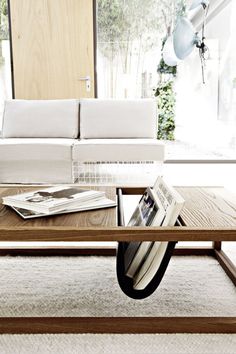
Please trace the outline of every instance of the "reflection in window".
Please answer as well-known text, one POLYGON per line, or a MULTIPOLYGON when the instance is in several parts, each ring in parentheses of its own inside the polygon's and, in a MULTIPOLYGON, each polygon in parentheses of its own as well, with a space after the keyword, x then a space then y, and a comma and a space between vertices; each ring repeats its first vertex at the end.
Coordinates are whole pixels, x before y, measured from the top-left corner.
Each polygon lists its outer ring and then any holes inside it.
POLYGON ((11 86, 11 81, 10 50, 9 35, 8 12, 8 7, 7 0, 0 0, 0 131, 1 129, 1 123, 4 104, 4 100, 12 97, 11 86))

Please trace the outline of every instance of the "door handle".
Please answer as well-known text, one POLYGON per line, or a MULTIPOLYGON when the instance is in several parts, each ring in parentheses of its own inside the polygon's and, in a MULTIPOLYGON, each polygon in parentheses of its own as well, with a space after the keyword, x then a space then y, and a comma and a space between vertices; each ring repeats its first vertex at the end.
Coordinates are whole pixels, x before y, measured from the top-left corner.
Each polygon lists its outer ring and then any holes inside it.
POLYGON ((86 83, 86 91, 89 92, 90 92, 91 88, 91 77, 88 75, 84 77, 80 77, 79 80, 81 81, 85 81, 86 83))

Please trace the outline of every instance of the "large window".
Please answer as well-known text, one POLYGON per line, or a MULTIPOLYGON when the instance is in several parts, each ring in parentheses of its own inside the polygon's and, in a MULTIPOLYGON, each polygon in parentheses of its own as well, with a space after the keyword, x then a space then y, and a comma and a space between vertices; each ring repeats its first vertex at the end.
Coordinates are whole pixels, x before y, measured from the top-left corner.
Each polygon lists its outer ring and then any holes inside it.
MULTIPOLYGON (((206 84, 202 84, 202 75, 198 50, 194 49, 191 55, 177 65, 177 76, 173 78, 173 86, 168 88, 168 96, 174 112, 173 118, 170 122, 175 128, 174 132, 168 135, 158 133, 158 137, 166 140, 168 158, 172 160, 215 160, 236 159, 236 46, 235 42, 236 18, 236 5, 234 1, 211 0, 206 29, 207 44, 210 50, 210 55, 205 70, 206 84)), ((170 79, 157 72, 160 63, 162 44, 171 26, 173 30, 177 17, 183 14, 180 10, 184 6, 188 7, 192 0, 175 0, 171 1, 157 0, 97 0, 97 25, 98 29, 97 48, 98 66, 97 64, 98 97, 129 98, 150 97, 154 96, 155 89, 159 86, 161 81, 170 79)), ((196 29, 200 32, 203 18, 202 8, 189 16, 196 29)))
MULTIPOLYGON (((216 1, 211 2, 209 19, 206 26, 206 35, 210 56, 206 63, 205 72, 206 83, 203 85, 198 51, 196 50, 184 61, 178 65, 178 74, 176 82, 177 103, 176 118, 176 140, 172 145, 176 148, 172 152, 172 157, 182 159, 186 158, 195 159, 217 160, 236 159, 236 58, 236 46, 235 41, 236 19, 236 6, 235 1, 221 2, 221 6, 217 6, 213 14, 214 5, 216 1)), ((192 21, 197 28, 201 23, 198 16, 192 21)))
POLYGON ((8 11, 7 0, 0 0, 0 130, 1 132, 2 116, 5 99, 11 98, 12 93, 11 92, 11 80, 10 51, 9 34, 8 15, 8 11))
POLYGON ((149 97, 153 95, 153 90, 156 86, 158 77, 157 72, 157 64, 160 59, 162 37, 166 30, 166 23, 171 15, 172 7, 172 1, 142 0, 97 0, 97 24, 98 30, 97 53, 98 61, 97 65, 98 83, 98 96, 101 97, 123 98, 128 97, 149 97))

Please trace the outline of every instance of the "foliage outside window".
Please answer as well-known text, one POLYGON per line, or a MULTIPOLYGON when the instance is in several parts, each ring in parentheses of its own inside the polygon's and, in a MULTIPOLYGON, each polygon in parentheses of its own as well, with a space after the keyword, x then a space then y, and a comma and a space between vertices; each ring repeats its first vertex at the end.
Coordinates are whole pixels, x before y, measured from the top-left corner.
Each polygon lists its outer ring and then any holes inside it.
MULTIPOLYGON (((164 61, 162 57, 157 68, 157 72, 159 73, 159 83, 155 91, 155 96, 157 97, 158 113, 158 127, 157 138, 163 140, 175 140, 174 132, 175 130, 175 107, 176 101, 174 89, 174 79, 177 74, 177 66, 168 66, 164 61)), ((167 36, 162 43, 162 50, 167 39, 167 36)))
POLYGON ((123 97, 150 97, 153 93, 153 89, 156 82, 152 84, 153 72, 155 76, 155 65, 151 68, 151 64, 158 60, 156 55, 160 50, 161 39, 166 28, 165 21, 169 22, 173 8, 174 0, 97 0, 98 54, 99 62, 103 63, 102 69, 104 72, 98 84, 98 93, 100 96, 101 91, 99 91, 101 81, 106 81, 106 88, 109 87, 105 95, 112 98, 123 97), (127 86, 124 82, 127 81, 127 86))
MULTIPOLYGON (((174 88, 174 81, 177 74, 177 66, 168 66, 164 61, 162 57, 157 67, 157 71, 159 74, 159 83, 155 92, 155 96, 157 97, 158 113, 158 130, 157 135, 158 139, 169 140, 175 140, 175 134, 174 136, 175 126, 175 110, 176 100, 174 88)), ((166 23, 166 28, 167 36, 163 39, 162 44, 162 49, 175 24, 179 17, 185 15, 186 7, 185 0, 179 0, 176 4, 172 18, 172 24, 166 23)))
MULTIPOLYGON (((129 97, 153 97, 159 74, 160 86, 166 80, 168 72, 168 78, 172 80, 176 74, 176 68, 167 67, 162 58, 159 65, 157 75, 155 65, 159 61, 163 36, 168 35, 173 28, 176 18, 182 14, 184 7, 184 0, 97 0, 98 54, 98 97, 124 98, 129 97)), ((158 137, 165 139, 174 139, 174 100, 172 100, 172 104, 168 104, 168 110, 172 107, 173 114, 170 119, 170 111, 168 111, 168 130, 165 134, 162 126, 165 120, 160 117, 158 137), (171 118, 172 123, 169 122, 171 118)), ((168 94, 173 91, 173 85, 168 85, 168 94)), ((162 86, 160 90, 156 89, 156 96, 160 102, 157 92, 163 93, 162 86)), ((165 114, 165 106, 158 110, 165 114)))
POLYGON ((174 140, 175 120, 175 105, 176 101, 175 94, 173 86, 174 82, 169 80, 159 84, 159 85, 155 92, 155 96, 157 97, 158 113, 158 129, 157 138, 164 140, 174 140))
POLYGON ((8 13, 7 0, 0 0, 0 65, 4 63, 4 60, 2 50, 2 41, 4 40, 8 40, 9 38, 8 19, 8 13))

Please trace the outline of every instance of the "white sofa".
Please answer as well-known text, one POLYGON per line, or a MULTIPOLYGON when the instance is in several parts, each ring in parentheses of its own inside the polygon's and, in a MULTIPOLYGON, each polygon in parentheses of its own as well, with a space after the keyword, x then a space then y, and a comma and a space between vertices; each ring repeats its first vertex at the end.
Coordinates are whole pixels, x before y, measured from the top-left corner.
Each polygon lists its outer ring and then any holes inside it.
POLYGON ((156 139, 157 129, 157 116, 155 100, 149 99, 130 100, 72 99, 70 100, 14 100, 6 101, 3 117, 2 134, 0 141, 0 183, 74 183, 73 168, 73 163, 78 162, 82 163, 86 162, 109 161, 119 161, 123 162, 136 161, 164 161, 164 144, 156 139))

